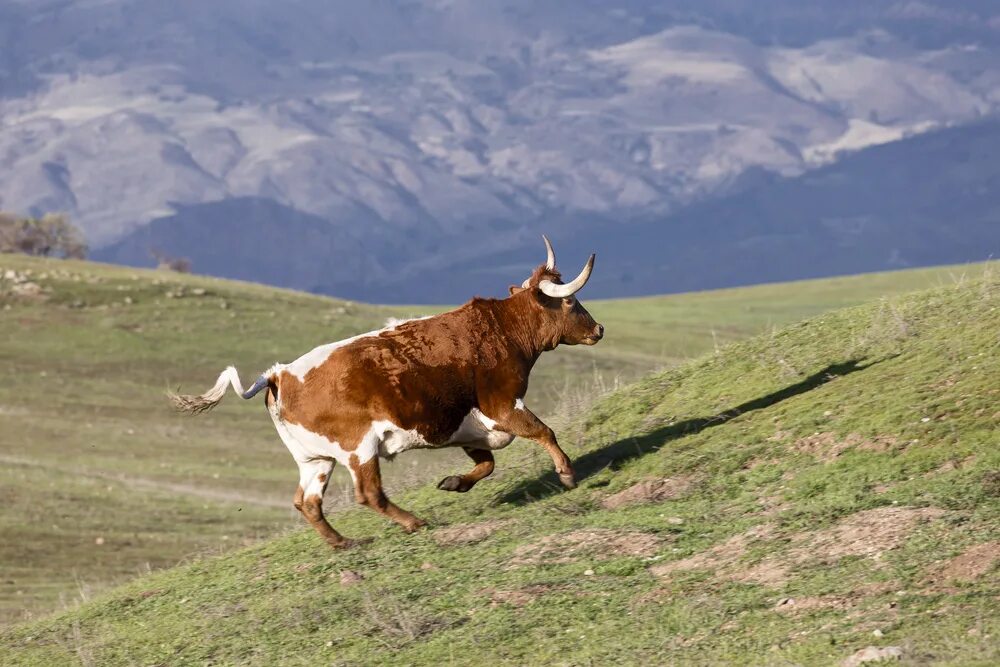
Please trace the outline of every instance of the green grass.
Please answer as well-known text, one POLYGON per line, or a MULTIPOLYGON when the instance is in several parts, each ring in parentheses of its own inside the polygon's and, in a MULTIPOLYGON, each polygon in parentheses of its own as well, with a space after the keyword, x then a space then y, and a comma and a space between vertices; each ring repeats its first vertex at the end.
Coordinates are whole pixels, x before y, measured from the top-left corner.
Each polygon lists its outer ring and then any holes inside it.
MULTIPOLYGON (((901 646, 909 663, 984 665, 1000 662, 1000 578, 995 564, 965 581, 943 578, 939 571, 971 547, 1000 541, 1000 451, 997 446, 1000 394, 1000 281, 990 274, 948 286, 837 311, 732 345, 641 381, 573 414, 563 414, 562 439, 582 479, 576 491, 560 491, 545 459, 530 443, 516 443, 499 457, 498 474, 462 497, 423 487, 396 496, 399 503, 432 522, 432 529, 407 536, 369 510, 338 513, 333 523, 349 537, 374 537, 372 544, 345 552, 332 552, 307 528, 218 557, 205 557, 103 593, 81 606, 7 630, 0 637, 0 664, 342 664, 834 664, 863 646, 901 646), (601 501, 644 480, 674 479, 676 497, 609 510, 601 501), (475 544, 439 544, 446 527, 499 521, 497 531, 475 544), (339 583, 345 569, 365 577, 351 586, 339 583)), ((213 437, 258 421, 231 405, 216 415, 180 426, 163 444, 213 437)), ((182 380, 215 364, 213 342, 177 344, 197 360, 176 360, 182 380)), ((96 393, 64 400, 63 411, 88 398, 91 411, 125 425, 136 417, 96 393)), ((193 466, 190 475, 230 474, 221 451, 193 466)), ((67 452, 52 465, 92 462, 88 454, 67 452)), ((134 449, 136 469, 159 452, 134 449)))

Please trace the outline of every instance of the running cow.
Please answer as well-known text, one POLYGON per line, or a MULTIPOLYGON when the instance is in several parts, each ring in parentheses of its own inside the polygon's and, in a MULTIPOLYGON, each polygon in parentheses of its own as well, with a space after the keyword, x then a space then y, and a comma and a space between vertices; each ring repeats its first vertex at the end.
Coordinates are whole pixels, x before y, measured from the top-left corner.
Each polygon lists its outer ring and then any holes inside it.
POLYGON ((551 244, 544 236, 548 259, 505 299, 475 298, 455 310, 432 317, 406 321, 387 328, 315 348, 292 363, 274 365, 244 392, 235 367, 224 369, 213 388, 199 396, 169 395, 174 406, 182 412, 201 413, 219 404, 230 384, 245 400, 266 389, 265 404, 278 433, 296 461, 300 477, 293 504, 332 547, 341 548, 353 543, 332 528, 323 515, 322 500, 335 462, 347 467, 353 479, 357 501, 387 516, 410 532, 426 523, 392 503, 383 492, 378 458, 391 459, 404 450, 461 446, 476 465, 466 474, 444 478, 437 487, 445 491, 466 492, 495 469, 492 451, 506 446, 517 436, 536 441, 550 455, 563 486, 575 487, 574 470, 552 431, 523 403, 530 371, 541 354, 563 344, 597 344, 605 331, 574 296, 590 278, 595 255, 591 255, 579 276, 563 284, 551 244))

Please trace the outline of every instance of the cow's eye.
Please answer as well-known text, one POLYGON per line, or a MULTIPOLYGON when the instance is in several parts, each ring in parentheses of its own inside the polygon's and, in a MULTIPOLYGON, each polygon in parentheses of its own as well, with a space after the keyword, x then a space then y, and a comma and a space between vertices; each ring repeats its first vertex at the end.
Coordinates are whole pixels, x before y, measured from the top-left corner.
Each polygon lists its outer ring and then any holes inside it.
POLYGON ((563 299, 563 303, 568 307, 572 307, 575 303, 575 298, 571 296, 572 297, 567 297, 563 299))

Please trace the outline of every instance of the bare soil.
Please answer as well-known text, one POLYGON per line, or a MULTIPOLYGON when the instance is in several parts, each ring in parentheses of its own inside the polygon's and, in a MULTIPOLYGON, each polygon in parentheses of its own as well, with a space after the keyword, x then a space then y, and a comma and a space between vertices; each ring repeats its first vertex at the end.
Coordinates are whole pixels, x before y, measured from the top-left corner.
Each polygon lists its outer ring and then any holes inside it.
POLYGON ((441 546, 453 546, 470 544, 482 541, 509 524, 510 520, 492 520, 478 523, 458 524, 437 529, 432 532, 432 538, 441 546))
POLYGON ((846 451, 853 449, 878 452, 888 451, 896 446, 898 440, 892 435, 880 435, 869 439, 854 432, 842 437, 829 432, 819 432, 797 439, 792 446, 792 450, 808 454, 824 462, 830 462, 834 460, 846 451))
POLYGON ((637 504, 652 503, 679 498, 688 492, 693 485, 694 481, 691 477, 680 476, 643 481, 605 498, 600 503, 606 509, 616 509, 637 504))
POLYGON ((511 567, 544 563, 573 563, 584 557, 600 560, 618 556, 651 557, 659 550, 664 540, 655 534, 637 531, 622 531, 606 529, 592 529, 575 531, 547 536, 538 541, 518 547, 509 563, 511 567))
POLYGON ((674 572, 692 570, 713 570, 716 574, 716 578, 779 587, 788 581, 793 566, 809 562, 834 562, 846 556, 859 556, 873 559, 877 563, 883 552, 899 547, 919 523, 942 516, 945 511, 935 508, 883 507, 856 513, 823 530, 796 533, 789 537, 787 550, 777 544, 771 555, 756 563, 744 564, 740 562, 750 545, 759 540, 772 540, 778 537, 772 524, 759 525, 744 533, 733 536, 707 550, 680 560, 656 565, 648 569, 654 576, 663 577, 674 572))
POLYGON ((943 586, 954 583, 970 583, 975 582, 992 569, 1000 559, 1000 541, 994 541, 971 546, 961 554, 932 569, 928 574, 926 581, 930 585, 943 586))

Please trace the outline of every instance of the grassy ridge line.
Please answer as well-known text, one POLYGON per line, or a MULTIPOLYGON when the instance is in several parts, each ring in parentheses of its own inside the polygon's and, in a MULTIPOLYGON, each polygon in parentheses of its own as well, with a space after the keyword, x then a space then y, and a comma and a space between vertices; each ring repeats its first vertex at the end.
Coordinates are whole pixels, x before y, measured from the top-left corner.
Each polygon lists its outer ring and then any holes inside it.
POLYGON ((243 551, 142 578, 84 606, 4 633, 0 659, 5 664, 384 664, 665 664, 832 664, 869 644, 901 646, 907 662, 943 664, 997 664, 1000 584, 992 557, 1000 540, 1000 454, 996 447, 1000 366, 1000 281, 990 278, 834 313, 726 349, 612 395, 577 420, 570 450, 583 479, 578 490, 560 493, 546 465, 508 450, 499 462, 502 475, 460 498, 425 488, 408 493, 402 502, 439 526, 414 536, 403 535, 370 512, 348 512, 335 519, 347 535, 376 537, 366 548, 332 554, 307 530, 243 551), (637 498, 655 502, 614 504, 644 483, 637 498), (957 568, 972 553, 985 568, 957 568), (342 584, 344 571, 360 574, 362 581, 342 584))
MULTIPOLYGON (((2 271, 31 272, 30 280, 45 289, 44 299, 13 297, 10 281, 0 281, 0 370, 18 382, 0 384, 0 529, 5 536, 0 549, 0 623, 72 601, 146 569, 171 566, 195 551, 214 551, 274 534, 299 521, 287 504, 295 470, 268 421, 253 407, 230 398, 211 418, 193 422, 169 413, 161 395, 166 386, 203 389, 226 363, 234 363, 247 379, 276 360, 289 360, 316 345, 380 327, 386 318, 422 314, 434 308, 370 306, 248 283, 82 262, 66 262, 0 255, 2 271)), ((625 381, 736 338, 752 335, 778 322, 813 314, 844 302, 948 281, 953 273, 982 271, 979 266, 925 270, 626 301, 587 303, 608 328, 608 335, 599 348, 561 350, 544 356, 533 374, 529 404, 545 413, 571 411, 597 389, 625 381)), ((440 468, 465 468, 465 455, 422 453, 385 468, 391 489, 435 477, 440 468)), ((350 497, 346 476, 337 472, 329 498, 350 497)))

